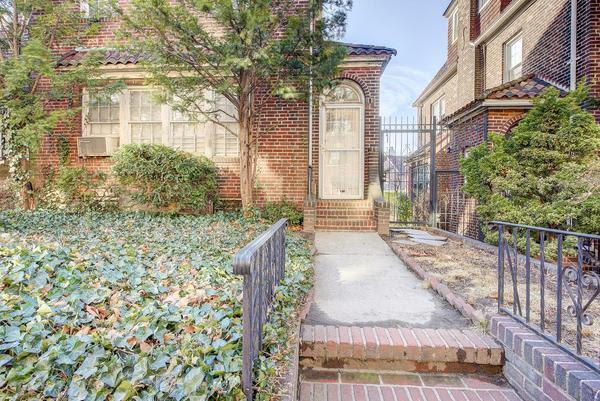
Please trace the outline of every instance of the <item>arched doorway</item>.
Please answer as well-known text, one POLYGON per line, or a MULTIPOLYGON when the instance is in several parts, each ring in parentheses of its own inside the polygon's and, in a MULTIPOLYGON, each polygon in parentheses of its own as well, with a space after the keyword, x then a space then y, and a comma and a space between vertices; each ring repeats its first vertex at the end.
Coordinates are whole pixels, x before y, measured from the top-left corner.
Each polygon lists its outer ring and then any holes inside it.
POLYGON ((319 193, 321 199, 362 199, 364 195, 364 96, 359 86, 350 81, 343 81, 323 96, 321 100, 320 122, 320 134, 319 193))

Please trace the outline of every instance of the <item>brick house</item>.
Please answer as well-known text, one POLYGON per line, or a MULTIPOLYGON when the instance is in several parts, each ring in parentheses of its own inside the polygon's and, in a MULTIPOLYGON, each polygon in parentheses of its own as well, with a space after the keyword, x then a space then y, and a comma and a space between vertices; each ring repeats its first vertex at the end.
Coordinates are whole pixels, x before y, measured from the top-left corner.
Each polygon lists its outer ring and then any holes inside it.
MULTIPOLYGON (((446 62, 413 104, 421 118, 428 120, 434 117, 448 128, 438 150, 437 169, 454 173, 438 175, 440 224, 443 228, 473 237, 480 236, 474 201, 461 194, 463 179, 458 172, 460 158, 468 153, 469 148, 486 141, 489 132, 508 133, 516 125, 531 106, 531 100, 550 86, 566 92, 583 78, 587 81, 592 96, 600 97, 600 0, 452 0, 443 14, 448 21, 448 45, 446 62)), ((591 110, 600 121, 600 109, 591 110)))
MULTIPOLYGON (((263 107, 258 123, 262 132, 259 138, 255 200, 257 204, 285 199, 306 210, 306 229, 376 230, 375 201, 381 197, 378 173, 380 78, 395 50, 380 46, 345 44, 347 57, 341 67, 338 87, 326 96, 319 96, 319 104, 309 109, 308 102, 274 99, 263 107)), ((93 156, 81 150, 100 140, 111 152, 120 145, 132 143, 159 143, 211 158, 217 166, 220 199, 226 204, 236 204, 240 201, 238 139, 226 130, 213 124, 192 122, 170 109, 168 105, 152 104, 150 91, 144 85, 145 74, 138 57, 110 49, 115 39, 114 33, 120 21, 109 17, 100 19, 100 29, 93 35, 83 39, 83 47, 60 49, 59 69, 79 64, 89 49, 107 49, 101 67, 104 77, 123 80, 128 88, 109 99, 94 99, 84 89, 74 100, 53 103, 50 107, 82 107, 82 112, 71 121, 60 122, 53 134, 44 138, 39 158, 41 167, 53 169, 58 165, 60 144, 68 143, 70 165, 86 167, 91 170, 108 170, 111 164, 109 155, 93 156)), ((296 1, 298 12, 305 12, 304 1, 296 1)), ((82 3, 88 13, 92 14, 86 3, 82 3)), ((95 8, 104 1, 94 1, 95 8)), ((119 0, 124 5, 128 0, 119 0)), ((230 121, 233 127, 238 123, 230 121)))

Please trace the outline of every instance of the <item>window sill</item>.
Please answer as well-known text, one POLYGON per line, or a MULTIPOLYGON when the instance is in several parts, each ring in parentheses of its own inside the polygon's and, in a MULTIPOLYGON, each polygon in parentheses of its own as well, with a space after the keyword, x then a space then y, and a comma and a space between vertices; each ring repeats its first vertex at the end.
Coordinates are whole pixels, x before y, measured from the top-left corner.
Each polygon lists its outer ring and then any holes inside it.
POLYGON ((228 164, 239 163, 240 159, 239 156, 216 156, 211 158, 212 161, 216 164, 228 164))

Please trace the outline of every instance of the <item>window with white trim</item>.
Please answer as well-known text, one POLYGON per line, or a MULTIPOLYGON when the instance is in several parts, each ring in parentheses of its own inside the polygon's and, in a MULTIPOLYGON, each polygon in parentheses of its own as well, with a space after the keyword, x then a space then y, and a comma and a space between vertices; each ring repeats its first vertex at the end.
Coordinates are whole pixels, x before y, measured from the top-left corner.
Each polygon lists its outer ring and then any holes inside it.
POLYGON ((451 29, 451 42, 454 43, 458 40, 459 32, 459 15, 458 10, 455 10, 451 15, 450 19, 451 29))
POLYGON ((120 137, 120 96, 115 94, 111 95, 96 95, 90 94, 84 101, 84 109, 86 112, 86 117, 84 122, 87 128, 86 132, 89 136, 120 137))
POLYGON ((84 136, 107 137, 119 137, 121 144, 161 144, 195 154, 210 157, 237 157, 239 153, 238 137, 239 125, 235 119, 236 109, 230 102, 222 101, 215 102, 217 108, 224 111, 219 117, 219 124, 208 121, 200 115, 182 113, 169 105, 157 103, 153 97, 153 92, 147 88, 128 88, 119 94, 97 96, 85 92, 83 98, 83 130, 84 136))
POLYGON ((438 123, 442 120, 445 115, 445 98, 446 97, 442 96, 432 103, 431 108, 431 113, 432 117, 435 117, 438 123))
POLYGON ((522 36, 520 33, 505 44, 504 51, 504 79, 506 83, 522 76, 522 69, 523 51, 522 36))
POLYGON ((215 124, 215 130, 214 134, 215 140, 215 147, 214 152, 215 156, 222 157, 237 156, 239 151, 238 140, 239 126, 234 117, 236 110, 234 105, 225 98, 220 98, 216 103, 217 110, 222 110, 218 118, 221 125, 215 124))
POLYGON ((129 90, 129 105, 128 142, 135 144, 163 144, 163 126, 162 105, 153 101, 151 91, 143 90, 129 90))

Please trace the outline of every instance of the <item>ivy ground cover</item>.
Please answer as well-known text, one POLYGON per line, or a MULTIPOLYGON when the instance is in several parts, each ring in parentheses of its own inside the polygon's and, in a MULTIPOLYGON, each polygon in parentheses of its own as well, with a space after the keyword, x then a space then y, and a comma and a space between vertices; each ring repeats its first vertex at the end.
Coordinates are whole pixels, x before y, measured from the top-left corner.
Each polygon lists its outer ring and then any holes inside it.
MULTIPOLYGON (((233 254, 265 229, 266 225, 245 220, 236 215, 218 215, 202 217, 162 217, 137 214, 104 214, 70 215, 42 212, 0 212, 0 400, 234 400, 241 399, 242 329, 241 309, 242 277, 233 275, 231 264, 233 254)), ((256 368, 258 399, 276 398, 276 380, 286 363, 290 321, 311 284, 312 267, 306 241, 288 234, 286 278, 278 290, 273 314, 265 333, 265 347, 256 368)))

